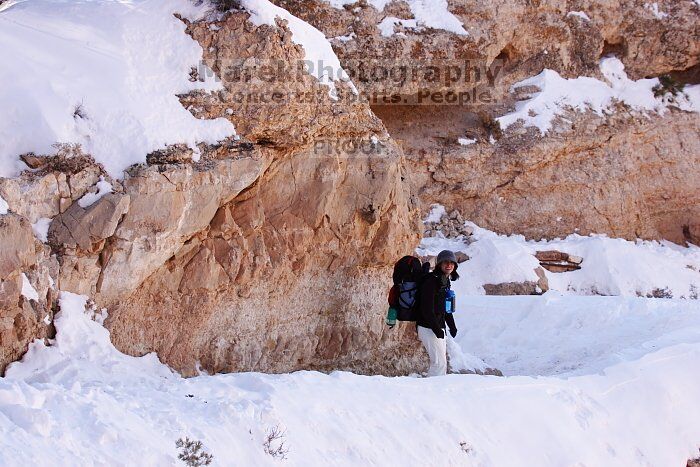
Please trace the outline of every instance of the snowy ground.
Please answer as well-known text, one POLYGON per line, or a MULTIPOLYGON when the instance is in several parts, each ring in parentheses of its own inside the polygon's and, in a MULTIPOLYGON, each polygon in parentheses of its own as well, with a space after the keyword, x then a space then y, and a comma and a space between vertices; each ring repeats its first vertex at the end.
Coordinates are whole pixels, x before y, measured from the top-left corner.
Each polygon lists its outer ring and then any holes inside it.
POLYGON ((83 311, 84 298, 63 292, 56 324, 59 334, 51 347, 35 342, 22 362, 13 364, 0 382, 0 465, 179 465, 175 440, 185 436, 203 441, 207 451, 214 455, 214 465, 360 465, 599 466, 681 466, 700 446, 700 317, 696 301, 610 297, 578 297, 549 293, 542 297, 463 297, 456 321, 460 329, 451 358, 470 352, 510 375, 504 378, 457 374, 434 378, 362 376, 337 371, 329 375, 313 372, 273 375, 249 373, 182 378, 160 363, 155 355, 136 358, 120 354, 110 343, 107 331, 83 311), (273 459, 262 446, 269 430, 279 426, 283 431, 287 460, 273 459))
MULTIPOLYGON (((546 273, 550 289, 568 295, 607 295, 637 297, 653 296, 654 292, 661 291, 672 298, 697 299, 700 295, 700 247, 692 245, 685 247, 666 241, 660 242, 639 240, 635 242, 599 235, 583 236, 574 234, 566 238, 547 241, 528 241, 521 235, 504 236, 487 230, 467 222, 474 230, 471 243, 458 239, 446 239, 442 237, 424 238, 417 253, 436 255, 440 250, 447 249, 465 252, 471 259, 460 265, 458 270, 462 278, 453 285, 459 295, 484 295, 483 285, 507 282, 538 281, 534 269, 540 265, 534 255, 537 251, 556 250, 584 258, 581 270, 565 273, 546 273)), ((438 221, 444 208, 436 204, 425 221, 438 221)))
POLYGON ((12 364, 0 382, 0 465, 56 464, 65 465, 180 465, 175 441, 184 437, 199 440, 214 457, 213 465, 312 465, 639 466, 680 466, 700 448, 700 301, 692 299, 653 299, 636 297, 638 291, 664 283, 676 294, 698 285, 698 249, 651 242, 629 242, 597 236, 576 236, 549 242, 529 242, 519 236, 503 237, 475 226, 474 243, 430 237, 421 244, 420 253, 434 253, 444 248, 465 250, 473 259, 460 265, 461 280, 456 281, 458 338, 447 340, 450 363, 455 370, 491 367, 500 369, 506 377, 453 374, 437 378, 362 376, 344 372, 271 375, 253 373, 206 376, 184 379, 160 363, 156 355, 134 358, 119 353, 111 344, 100 315, 84 311, 85 297, 62 292, 56 323, 58 335, 50 346, 36 341, 21 363, 12 364), (582 270, 549 276, 554 289, 542 296, 484 297, 481 283, 531 279, 534 250, 554 248, 585 257, 582 270), (272 450, 281 446, 285 459, 272 457, 263 446, 269 433, 278 427, 284 435, 271 443, 272 450), (605 288, 618 296, 581 295, 605 288))
POLYGON ((564 296, 555 292, 549 292, 543 296, 488 297, 484 296, 463 297, 460 312, 455 315, 459 331, 456 340, 461 348, 486 360, 488 366, 498 368, 506 375, 572 376, 598 373, 615 364, 636 359, 656 350, 682 343, 700 343, 700 305, 699 301, 616 297, 588 297, 564 296))

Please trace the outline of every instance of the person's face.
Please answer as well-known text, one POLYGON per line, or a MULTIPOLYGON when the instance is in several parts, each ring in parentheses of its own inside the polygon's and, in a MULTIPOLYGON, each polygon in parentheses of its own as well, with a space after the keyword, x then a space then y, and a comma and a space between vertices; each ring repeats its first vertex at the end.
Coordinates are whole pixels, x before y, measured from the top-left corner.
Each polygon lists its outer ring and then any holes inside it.
POLYGON ((450 273, 454 271, 455 265, 450 261, 444 261, 440 264, 440 268, 443 274, 447 275, 452 274, 450 273))

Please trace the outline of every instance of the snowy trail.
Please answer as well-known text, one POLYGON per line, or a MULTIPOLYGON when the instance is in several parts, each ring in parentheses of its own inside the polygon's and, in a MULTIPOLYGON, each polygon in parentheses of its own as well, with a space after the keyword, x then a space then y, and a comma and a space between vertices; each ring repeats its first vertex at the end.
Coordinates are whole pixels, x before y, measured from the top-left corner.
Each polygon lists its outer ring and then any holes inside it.
POLYGON ((455 317, 459 332, 456 339, 461 351, 483 359, 489 367, 496 367, 506 375, 522 375, 569 376, 597 373, 614 364, 639 358, 664 347, 687 343, 700 343, 700 302, 693 300, 650 299, 626 297, 565 296, 552 291, 542 296, 463 296, 458 293, 459 300, 455 317))
POLYGON ((519 314, 520 318, 509 325, 514 329, 538 322, 535 303, 542 304, 547 314, 557 311, 574 322, 596 302, 601 310, 608 309, 621 327, 638 313, 651 318, 650 332, 657 335, 626 340, 623 352, 611 345, 615 332, 605 336, 593 323, 597 315, 580 327, 560 327, 560 336, 549 344, 552 353, 578 333, 593 347, 607 348, 616 358, 584 358, 580 376, 505 376, 450 375, 436 378, 361 376, 338 371, 329 375, 313 372, 273 375, 251 373, 207 376, 184 379, 159 363, 155 355, 136 358, 121 354, 111 345, 107 331, 83 313, 83 297, 62 293, 55 345, 34 344, 22 363, 13 364, 0 384, 0 465, 39 464, 88 465, 179 465, 175 440, 185 436, 201 440, 214 457, 214 465, 275 465, 279 462, 264 452, 262 444, 269 429, 278 425, 285 431, 286 465, 477 465, 481 466, 642 465, 681 465, 694 454, 700 442, 700 342, 697 331, 700 314, 679 301, 637 299, 629 308, 615 308, 612 297, 586 297, 582 306, 574 306, 573 297, 480 297, 479 311, 463 314, 457 342, 468 352, 470 344, 494 361, 504 357, 475 345, 479 327, 494 338, 493 348, 503 347, 522 356, 519 364, 541 369, 540 348, 528 349, 539 339, 551 339, 559 321, 542 320, 539 333, 516 343, 504 322, 519 314), (677 332, 686 325, 696 330, 688 333, 677 332), (463 324, 474 319, 472 332, 463 324))

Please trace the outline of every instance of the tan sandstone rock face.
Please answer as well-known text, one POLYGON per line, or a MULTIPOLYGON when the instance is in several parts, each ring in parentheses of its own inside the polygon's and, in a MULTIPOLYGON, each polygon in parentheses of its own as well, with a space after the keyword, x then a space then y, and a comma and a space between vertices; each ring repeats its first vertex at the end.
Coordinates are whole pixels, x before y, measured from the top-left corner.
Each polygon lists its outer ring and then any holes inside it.
POLYGON ((125 193, 131 198, 129 208, 101 255, 102 272, 96 290, 98 302, 110 306, 128 295, 178 251, 186 241, 207 227, 220 205, 233 198, 256 181, 269 164, 269 157, 260 156, 218 161, 209 169, 190 166, 174 166, 164 170, 139 170, 128 176, 123 182, 125 193))
MULTIPOLYGON (((387 15, 407 19, 413 18, 407 3, 401 0, 390 1, 381 13, 364 1, 348 5, 343 9, 334 8, 324 0, 274 0, 277 4, 323 31, 328 38, 351 37, 332 41, 335 51, 349 70, 363 71, 362 64, 369 66, 376 61, 415 67, 427 64, 456 64, 465 59, 489 67, 495 62, 505 70, 494 71, 504 86, 538 73, 544 68, 554 69, 567 78, 598 73, 597 61, 603 55, 614 53, 621 58, 630 77, 635 79, 688 69, 698 64, 700 53, 700 13, 694 3, 669 0, 656 2, 661 19, 656 15, 650 3, 643 0, 614 1, 610 0, 539 0, 535 2, 520 2, 512 0, 497 0, 486 2, 474 0, 448 0, 448 10, 464 24, 468 36, 432 29, 419 32, 409 28, 396 27, 394 36, 383 37, 377 26, 387 15), (585 19, 569 12, 585 13, 590 20, 585 19)), ((444 82, 431 85, 425 80, 419 86, 412 80, 364 80, 357 78, 354 83, 368 94, 372 92, 407 95, 415 94, 423 86, 434 90, 445 89, 460 90, 472 88, 476 81, 457 80, 444 87, 444 82)))
POLYGON ((278 28, 263 24, 258 27, 249 22, 247 13, 233 12, 214 24, 216 30, 195 23, 188 27, 188 33, 200 43, 205 51, 205 61, 225 85, 225 90, 211 95, 193 94, 180 97, 183 104, 196 116, 209 118, 222 117, 230 119, 235 126, 238 133, 250 141, 279 149, 288 149, 302 147, 330 139, 366 138, 375 133, 378 137, 386 132, 382 124, 365 103, 354 102, 354 94, 349 85, 336 81, 338 100, 333 100, 329 95, 329 88, 319 84, 316 78, 301 70, 305 53, 302 47, 291 42, 291 34, 280 19, 278 28))
POLYGON ((433 64, 444 73, 447 67, 465 60, 493 74, 493 80, 441 82, 355 79, 356 85, 370 98, 377 94, 415 97, 419 92, 461 92, 475 87, 489 92, 490 102, 472 100, 458 106, 424 100, 422 105, 389 104, 379 99, 372 107, 408 157, 410 180, 425 209, 432 203, 441 203, 450 210, 457 209, 469 220, 500 233, 518 233, 534 238, 550 238, 575 233, 602 233, 627 238, 668 239, 679 243, 700 241, 700 120, 697 114, 674 111, 663 116, 635 114, 621 105, 613 116, 604 119, 592 114, 572 114, 557 122, 554 131, 542 137, 530 129, 512 127, 503 134, 492 119, 509 111, 518 97, 509 95, 509 85, 550 67, 565 77, 600 76, 598 60, 611 53, 621 59, 631 79, 669 74, 684 82, 696 82, 700 44, 700 10, 690 2, 657 2, 660 18, 646 1, 542 1, 525 3, 503 0, 488 2, 449 0, 449 10, 462 21, 470 35, 460 36, 444 31, 402 29, 399 34, 383 38, 376 26, 385 15, 412 19, 407 3, 399 0, 389 3, 382 13, 360 2, 339 10, 320 0, 295 1, 277 0, 279 4, 323 30, 330 37, 354 35, 349 39, 332 41, 343 65, 360 71, 373 65, 406 66, 410 71, 433 64), (456 140, 467 136, 478 143, 461 147, 456 140), (587 19, 571 11, 586 13, 587 19))
POLYGON ((50 324, 53 316, 52 308, 56 295, 52 285, 57 274, 57 263, 55 258, 50 256, 49 249, 35 241, 30 224, 26 219, 15 214, 0 215, 0 375, 4 372, 6 365, 20 357, 26 351, 28 344, 36 338, 41 338, 52 334, 54 327, 50 324), (29 297, 22 293, 24 280, 36 291, 37 297, 29 297))
POLYGON ((87 251, 91 250, 94 244, 103 241, 113 235, 122 216, 128 211, 130 198, 128 195, 111 193, 104 196, 92 205, 85 208, 74 202, 65 212, 56 216, 51 224, 48 234, 50 243, 57 248, 80 248, 87 251))
POLYGON ((0 278, 6 278, 14 271, 25 269, 34 264, 35 260, 35 245, 32 231, 28 221, 16 215, 9 214, 1 216, 2 226, 2 237, 5 244, 0 253, 0 278))
POLYGON ((46 159, 44 167, 39 171, 26 173, 17 178, 12 179, 0 178, 0 194, 9 204, 15 213, 28 219, 32 224, 41 218, 53 218, 67 209, 75 201, 81 198, 99 179, 100 175, 104 175, 103 170, 88 157, 62 154, 68 150, 60 149, 59 155, 46 159))
MULTIPOLYGON (((207 216, 210 221, 196 232, 159 267, 149 272, 147 280, 129 297, 111 301, 109 325, 115 345, 126 352, 139 354, 154 351, 166 362, 190 375, 198 362, 208 371, 319 369, 346 368, 361 371, 407 372, 411 359, 383 359, 401 344, 400 334, 384 335, 383 316, 389 264, 397 254, 410 251, 417 237, 408 228, 405 198, 398 207, 395 200, 401 200, 398 161, 318 159, 307 151, 288 155, 273 163, 253 186, 207 216)), ((104 273, 124 282, 123 273, 132 269, 120 258, 114 267, 124 272, 115 275, 107 266, 104 273)), ((160 254, 156 248, 150 251, 138 250, 142 263, 133 262, 136 268, 160 254)), ((118 241, 112 244, 111 263, 127 254, 118 241)), ((97 297, 108 297, 116 288, 104 279, 97 297)), ((150 219, 177 226, 177 216, 170 221, 167 210, 150 219)), ((142 217, 135 217, 133 223, 139 225, 142 217)), ((192 189, 197 193, 207 186, 192 189)))
MULTIPOLYGON (((190 375, 198 366, 213 372, 252 370, 279 372, 307 368, 324 370, 339 369, 396 374, 417 370, 424 362, 410 325, 388 333, 383 322, 391 265, 395 258, 414 249, 418 240, 417 212, 403 182, 402 154, 367 105, 354 105, 327 99, 327 90, 309 76, 284 82, 279 92, 295 92, 312 89, 320 98, 317 102, 288 101, 281 105, 237 102, 233 97, 240 83, 223 81, 227 91, 214 96, 186 95, 181 99, 195 114, 209 116, 225 115, 235 123, 241 136, 264 147, 264 161, 252 184, 239 194, 223 197, 211 205, 213 211, 200 217, 208 223, 188 229, 190 237, 154 269, 135 293, 112 308, 109 325, 115 344, 122 350, 139 354, 156 350, 163 360, 190 375), (367 144, 368 153, 327 146, 325 141, 347 138, 367 144)), ((217 23, 218 31, 205 24, 190 24, 190 33, 205 46, 207 63, 224 77, 226 64, 238 58, 293 61, 302 57, 284 28, 254 27, 246 21, 247 13, 233 13, 217 23)), ((247 86, 250 95, 271 84, 261 83, 259 88, 247 86)), ((102 282, 102 293, 112 289, 102 282)))
MULTIPOLYGON (((59 287, 59 261, 48 246, 36 239, 31 225, 41 219, 58 217, 70 207, 78 207, 77 201, 96 183, 103 170, 85 157, 66 153, 66 148, 62 148, 59 155, 41 160, 42 169, 34 172, 28 172, 15 179, 0 179, 0 195, 8 202, 11 214, 0 215, 0 373, 4 372, 6 365, 21 357, 33 340, 53 336, 55 330, 52 323, 59 287), (31 289, 36 290, 37 298, 23 295, 23 274, 30 286, 29 295, 33 295, 31 289)), ((91 231, 94 226, 87 226, 91 231)))
MULTIPOLYGON (((504 233, 519 233, 535 239, 561 237, 576 232, 581 234, 602 233, 625 238, 667 239, 679 243, 700 243, 700 143, 697 114, 673 112, 661 117, 657 116, 636 118, 622 115, 605 119, 589 115, 569 115, 575 127, 543 139, 531 130, 519 135, 507 135, 493 145, 485 141, 465 147, 455 144, 444 144, 432 149, 406 150, 414 185, 424 203, 442 203, 450 209, 459 209, 467 219, 487 228, 504 233)), ((388 127, 400 139, 405 129, 388 127)))
MULTIPOLYGON (((419 238, 418 209, 404 182, 403 154, 367 105, 329 99, 328 89, 304 73, 293 80, 280 81, 289 92, 313 91, 317 101, 294 100, 279 104, 237 102, 233 93, 242 89, 251 94, 271 88, 270 82, 244 86, 224 81, 227 90, 216 94, 180 96, 184 105, 201 118, 224 115, 235 123, 242 142, 229 141, 202 149, 200 162, 191 163, 191 150, 176 146, 147 156, 148 164, 131 168, 121 182, 112 181, 115 190, 84 209, 70 193, 80 184, 85 192, 94 184, 49 168, 19 181, 38 189, 51 180, 66 181, 59 195, 46 188, 29 204, 16 195, 9 204, 29 217, 53 217, 48 240, 61 265, 57 278, 59 289, 88 295, 110 312, 107 323, 116 347, 134 356, 155 350, 164 362, 191 376, 199 365, 206 371, 288 371, 298 369, 344 369, 395 374, 418 370, 425 361, 410 325, 387 332, 384 319, 391 264, 398 257, 414 250, 419 238), (363 145, 334 145, 340 139, 363 145), (62 208, 61 199, 76 200, 62 208)), ((292 62, 304 56, 300 48, 292 44, 284 25, 254 27, 243 12, 224 16, 217 32, 206 23, 189 25, 190 33, 205 46, 207 64, 218 73, 233 59, 244 58, 292 62)), ((4 193, 21 192, 10 180, 4 193)), ((338 83, 339 92, 353 92, 346 86, 338 83)))

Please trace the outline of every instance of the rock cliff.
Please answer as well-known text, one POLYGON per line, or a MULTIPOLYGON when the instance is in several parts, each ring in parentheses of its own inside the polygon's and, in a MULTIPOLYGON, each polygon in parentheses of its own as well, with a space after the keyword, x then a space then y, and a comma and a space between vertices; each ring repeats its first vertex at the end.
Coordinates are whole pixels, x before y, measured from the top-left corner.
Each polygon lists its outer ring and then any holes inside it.
POLYGON ((539 238, 594 232, 629 238, 662 238, 700 243, 700 146, 698 114, 672 108, 663 114, 634 112, 622 105, 606 115, 570 111, 546 135, 518 124, 503 131, 493 122, 519 102, 510 85, 549 68, 565 77, 600 76, 599 58, 617 54, 631 79, 667 75, 684 84, 697 82, 700 10, 694 2, 659 2, 655 11, 642 2, 583 1, 489 2, 448 1, 449 11, 463 23, 468 35, 396 22, 393 34, 383 35, 377 26, 388 17, 409 21, 415 16, 407 2, 391 1, 381 11, 365 0, 339 9, 319 0, 279 1, 273 2, 317 27, 328 37, 355 85, 338 80, 331 87, 300 67, 306 50, 295 41, 287 21, 259 25, 240 7, 187 25, 187 32, 202 46, 204 63, 190 73, 193 80, 213 71, 224 87, 213 93, 194 92, 178 96, 183 106, 199 119, 224 117, 236 125, 237 137, 193 149, 177 144, 148 155, 146 164, 132 166, 119 181, 78 148, 65 145, 53 156, 24 155, 31 169, 15 179, 0 179, 0 197, 9 203, 10 213, 0 216, 0 369, 22 355, 31 339, 50 337, 58 289, 88 295, 109 313, 106 323, 116 347, 133 356, 155 351, 164 362, 190 376, 196 372, 321 370, 344 369, 365 373, 407 374, 426 362, 411 325, 388 331, 382 322, 392 262, 415 249, 423 229, 417 219, 436 201, 493 230, 539 238), (371 79, 372 66, 405 64, 422 69, 431 64, 443 71, 466 60, 482 74, 470 80, 371 79), (452 92, 470 96, 458 104, 436 103, 434 94, 452 92), (100 180, 112 186, 108 193, 95 193, 100 180), (92 203, 81 202, 90 193, 92 203))
POLYGON ((31 226, 26 218, 14 214, 0 215, 0 302, 0 368, 22 356, 26 350, 29 343, 34 339, 52 336, 54 331, 51 322, 53 314, 51 308, 56 296, 52 277, 56 277, 58 266, 55 258, 50 256, 50 249, 34 239, 31 226))
MULTIPOLYGON (((110 315, 106 323, 117 346, 126 353, 141 354, 154 351, 168 364, 190 376, 200 367, 209 372, 254 370, 271 371, 344 368, 364 372, 406 373, 424 358, 416 350, 414 336, 403 329, 388 333, 383 323, 387 282, 394 257, 413 251, 419 238, 418 206, 402 181, 405 173, 402 153, 366 104, 347 105, 327 97, 327 91, 313 76, 305 75, 286 84, 290 90, 315 92, 321 97, 313 106, 304 101, 273 105, 236 101, 238 81, 224 82, 225 89, 216 95, 196 94, 180 96, 192 113, 220 113, 235 122, 240 139, 202 147, 199 162, 192 162, 192 151, 180 146, 148 155, 148 164, 131 167, 122 180, 111 180, 113 191, 86 207, 77 201, 106 173, 84 154, 68 154, 47 159, 40 170, 0 182, 0 193, 17 215, 2 216, 9 232, 1 239, 17 249, 2 279, 10 307, 2 313, 15 321, 16 337, 5 339, 15 347, 24 349, 30 336, 42 337, 22 323, 30 302, 19 299, 19 275, 38 261, 30 225, 42 218, 53 218, 47 234, 56 267, 52 276, 60 289, 88 295, 110 315)), ((250 24, 247 12, 233 12, 218 22, 190 23, 189 32, 206 47, 205 60, 214 71, 222 71, 219 63, 247 57, 291 63, 303 54, 282 23, 279 27, 250 24)), ((251 96, 269 86, 269 82, 244 86, 251 96)), ((6 364, 22 353, 10 351, 0 363, 6 364)), ((43 316, 37 312, 30 322, 41 328, 43 316)), ((41 301, 49 309, 55 296, 41 301)))
POLYGON ((599 59, 612 55, 620 58, 630 79, 664 76, 681 85, 699 83, 700 8, 692 2, 594 1, 480 2, 460 0, 447 1, 449 11, 465 25, 467 36, 437 29, 394 26, 395 35, 383 35, 377 25, 388 17, 410 20, 416 16, 406 1, 389 2, 380 12, 377 2, 357 3, 335 8, 323 0, 295 1, 277 0, 279 4, 324 31, 360 89, 373 101, 372 108, 408 157, 413 191, 419 195, 425 209, 433 202, 458 210, 473 222, 502 233, 519 233, 536 239, 574 234, 602 233, 625 238, 668 239, 679 243, 700 241, 700 169, 697 113, 674 110, 664 115, 635 113, 622 104, 605 118, 591 112, 570 114, 558 121, 553 131, 543 137, 531 128, 511 128, 501 132, 494 119, 508 112, 522 97, 509 93, 512 84, 549 68, 564 77, 590 76, 600 78, 599 59), (415 77, 429 66, 434 66, 437 78, 415 77), (449 93, 465 97, 450 104, 446 99, 449 93), (463 137, 474 143, 464 147, 457 142, 463 137))

